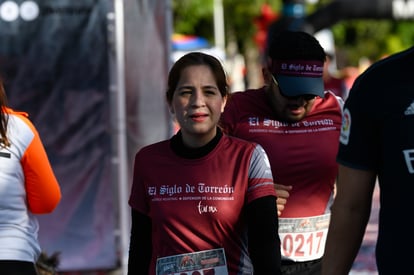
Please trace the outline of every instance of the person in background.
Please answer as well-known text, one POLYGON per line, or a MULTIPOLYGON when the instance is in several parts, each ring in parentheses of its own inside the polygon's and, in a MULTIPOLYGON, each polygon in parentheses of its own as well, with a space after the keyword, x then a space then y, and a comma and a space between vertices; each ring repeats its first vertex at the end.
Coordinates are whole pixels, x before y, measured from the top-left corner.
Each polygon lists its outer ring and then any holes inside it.
POLYGON ((348 274, 359 250, 371 212, 373 192, 378 178, 380 194, 379 230, 376 248, 376 261, 379 274, 408 274, 412 272, 412 255, 409 251, 414 245, 410 220, 412 213, 412 200, 414 177, 414 80, 413 76, 414 46, 377 62, 372 65, 356 79, 344 107, 344 115, 337 158, 339 165, 339 172, 337 184, 337 195, 332 208, 332 214, 322 267, 322 275, 343 275, 348 274))
POLYGON ((170 139, 146 146, 139 150, 135 157, 133 181, 129 201, 132 217, 128 267, 128 274, 170 274, 196 272, 204 274, 235 274, 275 275, 280 274, 280 241, 278 235, 278 223, 276 203, 276 195, 271 171, 266 154, 260 145, 224 135, 217 125, 229 95, 225 72, 219 60, 212 56, 197 51, 185 55, 175 62, 169 73, 166 97, 170 110, 179 126, 179 131, 170 139))
POLYGON ((333 54, 327 52, 326 56, 326 60, 324 64, 323 81, 324 79, 324 89, 333 93, 337 96, 341 97, 344 101, 346 99, 348 92, 348 91, 345 80, 340 74, 336 75, 332 72, 331 63, 333 59, 333 54))
POLYGON ((2 83, 0 83, 0 274, 15 275, 37 275, 35 264, 41 252, 40 246, 37 238, 39 227, 35 214, 46 214, 52 212, 57 206, 61 198, 60 188, 50 164, 42 142, 36 129, 29 119, 27 113, 15 111, 7 106, 6 94, 2 83))
POLYGON ((329 92, 324 92, 323 73, 325 53, 318 41, 310 34, 299 31, 283 31, 278 34, 274 32, 269 38, 266 63, 263 68, 264 87, 233 93, 226 106, 220 122, 224 132, 243 139, 255 142, 263 146, 269 158, 275 183, 279 215, 279 231, 281 242, 282 266, 282 274, 320 274, 321 263, 330 215, 330 209, 334 196, 334 187, 338 169, 335 158, 338 147, 342 113, 342 99, 329 92))

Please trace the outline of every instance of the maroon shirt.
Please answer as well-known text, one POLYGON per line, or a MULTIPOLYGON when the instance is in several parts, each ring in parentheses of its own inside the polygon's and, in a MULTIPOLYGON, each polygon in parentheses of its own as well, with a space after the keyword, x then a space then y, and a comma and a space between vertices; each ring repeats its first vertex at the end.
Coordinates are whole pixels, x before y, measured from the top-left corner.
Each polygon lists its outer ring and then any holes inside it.
POLYGON ((293 186, 288 202, 280 217, 285 218, 314 216, 330 213, 329 208, 332 202, 333 190, 337 174, 336 156, 339 143, 339 137, 342 118, 342 106, 336 97, 328 91, 323 98, 317 98, 310 113, 302 121, 295 123, 284 123, 273 119, 273 113, 267 102, 263 88, 262 89, 233 93, 225 108, 221 122, 224 132, 240 138, 256 142, 263 146, 269 158, 275 183, 293 186))
POLYGON ((150 268, 150 274, 155 274, 156 258, 186 253, 220 248, 224 248, 226 256, 229 274, 237 274, 241 271, 251 272, 251 263, 247 252, 246 226, 243 211, 246 204, 258 198, 275 194, 270 167, 264 151, 259 145, 224 135, 214 149, 204 157, 195 159, 187 159, 179 157, 171 150, 170 141, 163 141, 143 148, 136 156, 135 160, 133 185, 129 202, 132 208, 152 218, 153 242, 153 253, 150 268))

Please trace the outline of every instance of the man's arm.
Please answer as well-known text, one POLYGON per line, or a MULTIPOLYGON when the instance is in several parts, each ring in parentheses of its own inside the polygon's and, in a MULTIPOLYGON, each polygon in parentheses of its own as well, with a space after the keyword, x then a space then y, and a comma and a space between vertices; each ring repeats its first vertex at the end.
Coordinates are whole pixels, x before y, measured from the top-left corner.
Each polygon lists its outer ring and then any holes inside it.
POLYGON ((340 165, 337 186, 337 193, 332 208, 332 214, 328 234, 325 252, 322 263, 322 275, 347 275, 352 267, 353 262, 359 250, 371 212, 372 198, 376 180, 376 174, 372 171, 357 170, 340 165))

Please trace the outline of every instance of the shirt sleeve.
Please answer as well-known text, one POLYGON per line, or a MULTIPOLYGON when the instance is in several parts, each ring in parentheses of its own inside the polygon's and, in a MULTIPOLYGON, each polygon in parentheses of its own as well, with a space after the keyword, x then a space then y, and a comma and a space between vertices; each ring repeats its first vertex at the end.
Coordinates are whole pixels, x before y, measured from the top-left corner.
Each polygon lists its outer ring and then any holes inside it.
POLYGON ((261 145, 257 144, 252 154, 249 171, 249 180, 248 197, 247 199, 249 203, 255 199, 266 196, 277 196, 274 187, 274 183, 270 163, 267 155, 261 145))
POLYGON ((276 207, 276 198, 272 196, 268 196, 256 200, 248 205, 246 209, 247 211, 248 232, 249 252, 254 268, 255 274, 272 274, 274 275, 281 274, 281 258, 280 239, 278 233, 278 219, 276 207))
POLYGON ((128 275, 141 274, 148 274, 151 259, 152 251, 152 223, 151 219, 147 216, 131 208, 131 230, 129 251, 128 264, 128 275))
MULTIPOLYGON (((361 76, 355 83, 345 104, 343 114, 339 148, 337 158, 338 163, 355 169, 374 170, 378 167, 379 154, 381 151, 379 141, 381 125, 381 113, 385 112, 380 99, 379 90, 377 96, 372 96, 370 84, 365 84, 365 81, 359 81, 363 78, 361 76)), ((363 79, 367 82, 367 79, 363 79)))
POLYGON ((25 177, 25 185, 27 196, 28 207, 31 212, 35 214, 44 214, 52 212, 58 204, 61 198, 61 194, 60 187, 54 173, 43 145, 39 135, 37 131, 31 122, 26 118, 22 118, 32 131, 34 135, 21 160, 22 165, 25 177))

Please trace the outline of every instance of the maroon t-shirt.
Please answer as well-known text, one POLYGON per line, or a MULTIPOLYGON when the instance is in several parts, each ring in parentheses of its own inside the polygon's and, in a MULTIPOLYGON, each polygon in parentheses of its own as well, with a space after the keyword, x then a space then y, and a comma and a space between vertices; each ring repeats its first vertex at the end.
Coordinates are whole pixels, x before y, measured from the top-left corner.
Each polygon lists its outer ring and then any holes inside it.
POLYGON ((271 195, 276 196, 274 188, 270 165, 262 147, 256 144, 224 135, 212 151, 205 156, 197 159, 187 159, 177 156, 171 149, 169 140, 161 142, 145 147, 136 154, 134 169, 134 179, 129 203, 131 207, 152 218, 153 250, 152 260, 150 266, 150 274, 155 274, 155 267, 157 258, 192 252, 223 248, 225 252, 229 274, 237 274, 241 271, 251 272, 251 262, 248 255, 247 244, 247 231, 243 211, 246 204, 258 198, 271 195))
POLYGON ((316 98, 312 109, 305 119, 296 123, 286 123, 275 120, 263 89, 234 93, 227 103, 221 122, 224 132, 243 139, 255 142, 263 146, 269 158, 275 183, 293 186, 287 203, 280 217, 287 218, 315 216, 329 213, 338 167, 336 161, 342 117, 342 106, 333 93, 327 92, 324 98, 316 98))

